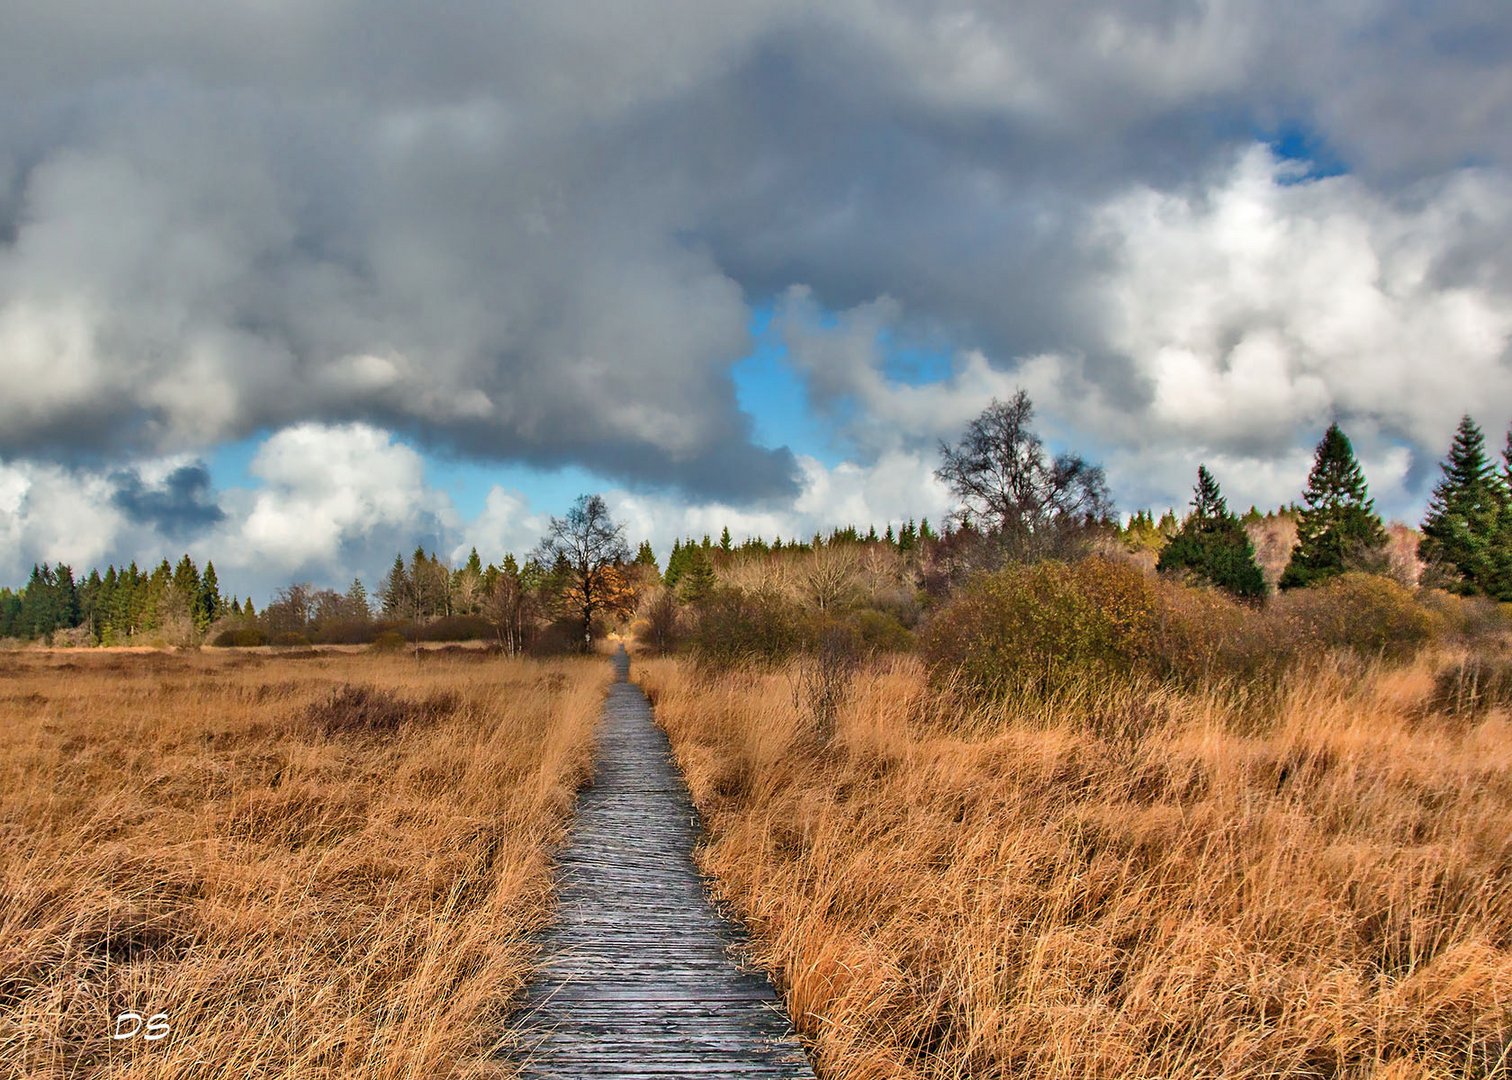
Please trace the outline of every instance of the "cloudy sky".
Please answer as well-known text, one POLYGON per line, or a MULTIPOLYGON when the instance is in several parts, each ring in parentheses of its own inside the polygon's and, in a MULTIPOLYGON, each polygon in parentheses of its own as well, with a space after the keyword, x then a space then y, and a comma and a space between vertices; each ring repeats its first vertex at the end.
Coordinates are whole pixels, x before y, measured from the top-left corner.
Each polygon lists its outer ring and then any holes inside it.
POLYGON ((525 550, 580 491, 604 491, 636 540, 691 532, 782 533, 943 513, 949 501, 931 477, 939 438, 951 438, 993 397, 1028 389, 1050 442, 1104 462, 1121 508, 1184 504, 1199 460, 1212 466, 1234 504, 1273 505, 1298 495, 1320 430, 1337 417, 1354 439, 1382 510, 1415 520, 1459 415, 1470 409, 1498 445, 1512 417, 1512 12, 1506 1, 1034 0, 1011 4, 910 0, 399 3, 395 0, 140 0, 127 4, 5 0, 0 7, 0 581, 19 582, 33 562, 213 557, 228 589, 259 594, 294 578, 339 584, 421 543, 444 554, 525 550))

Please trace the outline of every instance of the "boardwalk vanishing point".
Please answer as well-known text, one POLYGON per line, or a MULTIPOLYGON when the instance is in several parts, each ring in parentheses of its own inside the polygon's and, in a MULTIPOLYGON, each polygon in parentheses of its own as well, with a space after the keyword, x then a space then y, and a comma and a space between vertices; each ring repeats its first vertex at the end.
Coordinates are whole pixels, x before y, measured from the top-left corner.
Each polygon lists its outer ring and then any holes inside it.
POLYGON ((694 812, 665 735, 654 723, 645 694, 627 680, 629 661, 622 648, 613 659, 618 674, 606 702, 594 780, 580 795, 568 846, 560 853, 557 922, 544 938, 541 962, 516 1023, 511 1055, 527 1078, 680 1077, 813 1080, 814 1075, 777 994, 763 973, 739 968, 732 952, 742 942, 741 930, 715 912, 693 861, 694 812))

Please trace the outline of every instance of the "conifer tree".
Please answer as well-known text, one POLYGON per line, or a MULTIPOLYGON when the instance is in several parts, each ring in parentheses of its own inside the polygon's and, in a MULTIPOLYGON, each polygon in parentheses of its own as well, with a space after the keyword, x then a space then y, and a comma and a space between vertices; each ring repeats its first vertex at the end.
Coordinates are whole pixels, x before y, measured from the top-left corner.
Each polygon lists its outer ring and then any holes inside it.
POLYGON ((1490 591, 1498 599, 1505 602, 1512 602, 1512 428, 1509 428, 1502 456, 1502 468, 1499 474, 1501 500, 1497 515, 1494 571, 1494 575, 1490 591))
POLYGON ((680 539, 675 538, 663 578, 665 584, 670 588, 676 588, 683 572, 686 559, 685 554, 685 549, 680 539))
POLYGON ((1497 533, 1507 498, 1504 482, 1487 455, 1483 433, 1468 414, 1461 419, 1447 457, 1441 464, 1442 476, 1434 489, 1422 527, 1423 539, 1419 552, 1424 560, 1450 577, 1453 590, 1464 593, 1493 593, 1501 559, 1497 533))
POLYGON ((57 629, 70 629, 79 625, 81 618, 81 611, 78 593, 71 567, 66 564, 59 563, 54 567, 53 578, 55 616, 57 629))
POLYGON ((1191 511, 1176 535, 1162 548, 1157 566, 1161 572, 1186 573, 1243 598, 1261 597, 1265 592, 1265 581, 1251 542, 1239 519, 1229 511, 1216 479, 1200 464, 1191 511))
POLYGON ((383 612, 389 618, 404 618, 409 606, 409 578, 402 555, 396 554, 394 561, 379 593, 379 598, 383 612))
POLYGON ((219 591, 218 578, 212 560, 207 560, 206 568, 201 576, 195 615, 196 626, 201 633, 224 614, 224 600, 219 591))
POLYGON ((732 539, 730 531, 727 525, 722 528, 719 544, 721 551, 727 554, 731 552, 732 548, 732 539))
POLYGON ((345 595, 345 602, 350 612, 350 617, 364 621, 371 619, 372 614, 367 591, 360 578, 354 578, 345 595))
POLYGON ((698 547, 690 549, 692 557, 688 561, 679 581, 678 590, 682 599, 690 603, 702 600, 712 592, 717 580, 711 559, 704 549, 698 547))
POLYGON ((1349 441, 1336 422, 1330 426, 1317 447, 1298 520, 1298 542, 1279 584, 1282 589, 1313 584, 1349 570, 1377 571, 1384 566, 1387 537, 1380 517, 1375 513, 1364 476, 1349 441))
POLYGON ((658 577, 660 576, 660 568, 649 540, 642 540, 639 545, 632 564, 643 567, 647 567, 656 572, 658 577))
POLYGON ((20 596, 11 589, 7 587, 0 589, 0 639, 23 636, 20 620, 22 603, 20 596))

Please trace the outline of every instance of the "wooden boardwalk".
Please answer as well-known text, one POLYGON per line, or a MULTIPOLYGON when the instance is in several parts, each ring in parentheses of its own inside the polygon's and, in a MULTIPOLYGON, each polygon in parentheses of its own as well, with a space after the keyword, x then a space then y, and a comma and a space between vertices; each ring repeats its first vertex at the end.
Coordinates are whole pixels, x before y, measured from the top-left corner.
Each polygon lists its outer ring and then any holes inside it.
POLYGON ((560 855, 558 922, 543 940, 542 966, 528 990, 509 1055, 521 1065, 521 1077, 548 1078, 622 1077, 809 1078, 814 1076, 776 993, 762 973, 738 969, 730 948, 740 943, 740 929, 715 913, 691 857, 695 828, 694 813, 665 736, 655 725, 645 695, 626 680, 629 662, 622 649, 614 658, 618 675, 607 700, 594 782, 580 795, 570 844, 560 855))

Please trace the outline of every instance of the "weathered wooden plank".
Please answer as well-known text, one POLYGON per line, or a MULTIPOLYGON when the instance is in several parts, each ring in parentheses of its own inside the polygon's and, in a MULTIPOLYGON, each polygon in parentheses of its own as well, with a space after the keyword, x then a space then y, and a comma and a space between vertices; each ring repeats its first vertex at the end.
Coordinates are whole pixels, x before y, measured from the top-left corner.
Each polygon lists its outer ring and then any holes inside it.
POLYGON ((543 938, 541 964, 512 1031, 508 1053, 523 1077, 728 1078, 813 1080, 813 1073, 776 994, 764 975, 738 965, 743 931, 715 910, 690 855, 698 822, 663 733, 655 727, 644 694, 627 682, 628 660, 622 652, 614 658, 619 675, 606 704, 595 777, 580 797, 569 846, 559 855, 558 922, 543 938))

